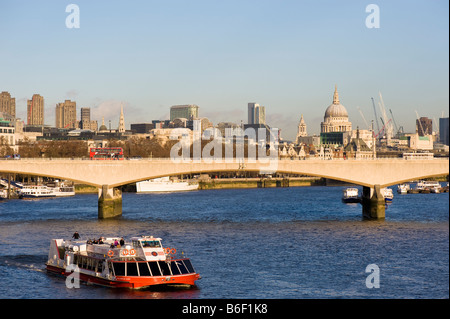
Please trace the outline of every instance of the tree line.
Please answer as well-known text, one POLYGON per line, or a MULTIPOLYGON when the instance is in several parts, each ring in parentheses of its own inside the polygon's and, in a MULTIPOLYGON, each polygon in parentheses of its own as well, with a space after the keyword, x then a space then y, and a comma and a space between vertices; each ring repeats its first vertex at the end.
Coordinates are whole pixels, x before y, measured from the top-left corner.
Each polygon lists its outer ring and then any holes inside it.
MULTIPOLYGON (((79 140, 51 140, 53 141, 43 140, 31 141, 27 138, 18 143, 16 152, 8 144, 0 142, 0 157, 10 156, 17 152, 21 158, 38 158, 42 157, 49 158, 78 158, 89 157, 89 147, 87 141, 79 140)), ((126 141, 116 140, 107 140, 108 147, 123 147, 124 157, 169 157, 171 147, 178 141, 170 141, 163 143, 156 138, 149 139, 143 138, 137 138, 133 137, 126 141)))
MULTIPOLYGON (((3 157, 17 153, 23 158, 89 158, 89 145, 87 141, 83 140, 42 140, 32 141, 26 138, 17 143, 17 152, 6 143, 0 142, 0 156, 3 157)), ((162 139, 155 137, 150 138, 136 137, 132 137, 127 140, 122 140, 112 139, 107 141, 107 147, 121 147, 125 158, 141 157, 144 158, 152 157, 159 158, 167 158, 171 156, 171 150, 174 145, 179 142, 178 140, 162 139)), ((201 152, 206 152, 213 157, 217 146, 212 148, 209 144, 210 140, 201 140, 201 152)), ((229 154, 225 149, 225 143, 217 147, 221 148, 221 158, 229 154)), ((240 154, 236 147, 236 144, 232 144, 232 151, 233 156, 240 154)), ((193 157, 194 153, 194 146, 191 144, 189 148, 189 155, 186 157, 193 157)), ((244 158, 249 155, 248 147, 244 146, 244 158)), ((179 150, 178 154, 181 155, 181 149, 177 148, 179 150)), ((256 148, 256 155, 260 151, 256 148)))

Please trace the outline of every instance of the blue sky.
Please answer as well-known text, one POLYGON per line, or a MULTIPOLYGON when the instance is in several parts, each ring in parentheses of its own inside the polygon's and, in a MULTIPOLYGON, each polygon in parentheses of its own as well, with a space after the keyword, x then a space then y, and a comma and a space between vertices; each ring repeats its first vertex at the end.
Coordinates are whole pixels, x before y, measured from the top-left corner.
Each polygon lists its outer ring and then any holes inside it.
POLYGON ((378 105, 380 91, 388 112, 391 108, 398 126, 402 125, 406 131, 414 131, 416 114, 438 119, 443 111, 448 117, 449 99, 449 30, 448 1, 438 0, 410 1, 314 1, 250 0, 132 1, 16 1, 0 0, 0 91, 8 91, 15 97, 18 116, 24 119, 26 114, 26 101, 36 92, 45 97, 45 124, 54 125, 55 104, 68 99, 76 100, 78 107, 91 107, 93 118, 101 121, 101 116, 114 127, 118 126, 120 105, 123 101, 126 124, 169 118, 169 107, 178 104, 198 104, 201 116, 206 116, 215 124, 222 121, 247 122, 247 102, 255 102, 266 107, 267 124, 280 128, 284 138, 291 139, 295 136, 299 119, 302 113, 310 134, 319 133, 325 110, 331 103, 335 84, 337 84, 341 102, 347 109, 354 127, 367 128, 357 108, 359 107, 369 123, 374 117, 371 96, 378 105), (76 3, 80 9, 80 29, 66 29, 66 5, 76 3), (366 28, 366 6, 373 3, 380 7, 380 29, 366 28))

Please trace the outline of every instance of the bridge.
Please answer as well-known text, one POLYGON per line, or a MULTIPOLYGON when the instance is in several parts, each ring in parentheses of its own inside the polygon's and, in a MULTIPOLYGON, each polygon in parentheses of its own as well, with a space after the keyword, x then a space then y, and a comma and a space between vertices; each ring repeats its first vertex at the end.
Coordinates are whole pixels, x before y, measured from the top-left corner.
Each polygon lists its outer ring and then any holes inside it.
POLYGON ((393 158, 385 158, 361 160, 352 159, 344 160, 335 159, 331 160, 318 159, 298 160, 283 159, 259 160, 181 160, 175 161, 169 158, 152 158, 137 160, 113 160, 99 161, 79 159, 34 159, 4 160, 0 161, 0 172, 42 176, 68 180, 94 186, 99 189, 99 218, 106 218, 120 216, 122 212, 122 197, 120 192, 116 187, 144 180, 166 176, 219 172, 253 171, 260 172, 273 172, 291 174, 300 174, 334 179, 363 186, 363 197, 362 204, 364 217, 379 219, 385 217, 384 207, 384 198, 380 193, 381 188, 409 181, 449 174, 449 158, 438 158, 426 160, 409 160, 393 158))

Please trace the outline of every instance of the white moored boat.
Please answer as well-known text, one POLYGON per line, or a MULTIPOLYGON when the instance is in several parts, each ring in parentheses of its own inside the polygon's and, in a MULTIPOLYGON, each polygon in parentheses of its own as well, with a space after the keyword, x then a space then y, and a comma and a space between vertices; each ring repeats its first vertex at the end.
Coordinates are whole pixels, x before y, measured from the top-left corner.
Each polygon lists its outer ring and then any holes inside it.
POLYGON ((385 199, 385 202, 392 202, 394 196, 393 193, 392 189, 388 188, 385 188, 381 190, 383 195, 385 199))
POLYGON ((435 181, 419 181, 417 184, 416 189, 421 193, 431 193, 429 192, 435 193, 439 193, 441 189, 441 186, 439 182, 435 181))
POLYGON ((75 196, 75 191, 73 186, 66 186, 63 185, 53 188, 53 192, 54 192, 56 197, 62 197, 71 196, 75 196))
POLYGON ((168 177, 161 177, 163 178, 158 178, 144 181, 136 183, 136 193, 157 192, 175 192, 186 191, 197 190, 199 186, 197 182, 193 183, 185 181, 172 180, 168 177))
POLYGON ((75 195, 75 191, 74 186, 70 184, 72 183, 62 182, 58 180, 54 180, 56 181, 48 183, 45 185, 54 193, 56 197, 62 197, 73 196, 75 195))
POLYGON ((410 185, 408 184, 401 184, 399 185, 398 185, 397 189, 397 193, 402 194, 407 194, 410 189, 410 185))
POLYGON ((39 198, 52 197, 56 197, 56 195, 53 189, 46 187, 48 186, 42 185, 29 185, 28 186, 24 186, 18 191, 19 197, 20 198, 39 198))
POLYGON ((347 188, 343 190, 342 202, 347 203, 360 203, 361 201, 361 200, 358 193, 358 189, 353 187, 349 188, 347 188))
POLYGON ((58 186, 52 187, 44 185, 30 185, 24 186, 18 190, 19 198, 36 198, 57 197, 75 196, 75 191, 73 186, 67 186, 63 184, 58 186))

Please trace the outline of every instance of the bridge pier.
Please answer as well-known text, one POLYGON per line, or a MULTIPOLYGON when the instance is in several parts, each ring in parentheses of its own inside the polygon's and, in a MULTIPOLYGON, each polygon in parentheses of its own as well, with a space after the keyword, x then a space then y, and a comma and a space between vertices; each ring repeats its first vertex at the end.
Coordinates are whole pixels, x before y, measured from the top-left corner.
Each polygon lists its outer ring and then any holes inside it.
POLYGON ((363 189, 362 199, 361 199, 363 218, 366 219, 385 219, 385 201, 384 197, 381 192, 381 188, 380 185, 375 185, 374 189, 369 187, 364 186, 363 189))
POLYGON ((122 216, 122 193, 120 189, 114 188, 109 188, 108 185, 104 185, 98 189, 99 193, 98 194, 98 219, 104 219, 118 217, 122 216))

